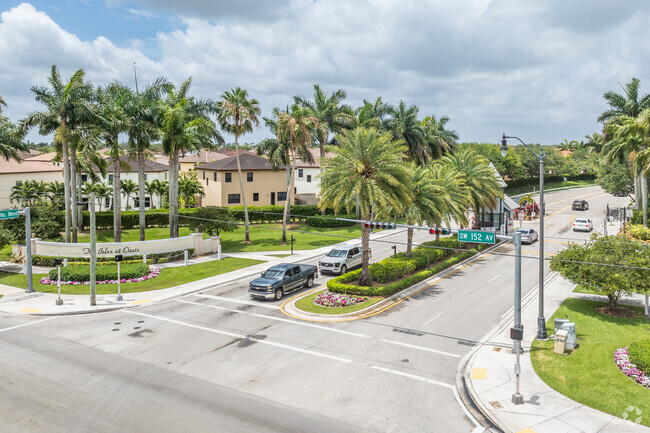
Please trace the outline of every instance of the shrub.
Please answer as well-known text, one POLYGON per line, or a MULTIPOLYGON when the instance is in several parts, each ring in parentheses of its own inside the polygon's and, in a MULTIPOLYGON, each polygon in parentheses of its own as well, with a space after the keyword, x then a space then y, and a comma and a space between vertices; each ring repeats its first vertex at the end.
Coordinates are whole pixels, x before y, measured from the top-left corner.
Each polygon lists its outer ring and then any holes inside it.
POLYGON ((650 228, 646 228, 641 225, 631 225, 630 230, 632 237, 642 240, 650 240, 650 228))
POLYGON ((628 346, 628 352, 629 358, 631 363, 635 364, 637 368, 643 371, 650 376, 650 339, 648 339, 633 343, 628 346))
MULTIPOLYGON (((631 219, 631 224, 635 225, 641 225, 643 221, 643 214, 642 210, 633 210, 633 215, 631 219)), ((650 209, 649 207, 648 214, 649 220, 650 218, 650 209)))
POLYGON ((416 267, 415 260, 410 260, 407 258, 391 257, 378 263, 370 265, 369 269, 371 277, 375 282, 383 283, 396 280, 415 271, 416 267))
MULTIPOLYGON (((73 265, 61 268, 61 281, 77 281, 82 282, 90 280, 90 267, 85 265, 73 265)), ((132 264, 120 265, 120 279, 130 279, 143 277, 150 272, 149 266, 143 263, 132 264)), ((117 280, 117 264, 96 267, 96 281, 111 280, 117 280)), ((53 280, 57 279, 57 269, 54 269, 49 272, 49 278, 53 280)))
POLYGON ((325 228, 346 227, 353 226, 358 223, 349 221, 345 221, 337 220, 336 217, 352 219, 356 219, 356 215, 352 214, 346 215, 325 215, 313 216, 306 219, 307 224, 312 227, 321 228, 325 228))

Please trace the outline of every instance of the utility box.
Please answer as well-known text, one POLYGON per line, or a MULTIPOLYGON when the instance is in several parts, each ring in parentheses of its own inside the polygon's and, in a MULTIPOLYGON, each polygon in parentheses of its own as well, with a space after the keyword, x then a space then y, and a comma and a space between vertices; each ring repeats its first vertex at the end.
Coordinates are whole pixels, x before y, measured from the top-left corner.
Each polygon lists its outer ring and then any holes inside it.
POLYGON ((576 330, 575 323, 571 322, 567 322, 562 325, 560 329, 567 331, 566 344, 566 349, 570 350, 574 350, 577 342, 576 330))
POLYGON ((561 329, 561 328, 564 323, 568 323, 570 321, 567 319, 556 319, 558 318, 554 319, 554 331, 556 334, 558 330, 561 329))
POLYGON ((559 329, 555 334, 555 338, 554 351, 557 354, 564 354, 564 353, 566 349, 566 341, 568 333, 568 331, 559 329))

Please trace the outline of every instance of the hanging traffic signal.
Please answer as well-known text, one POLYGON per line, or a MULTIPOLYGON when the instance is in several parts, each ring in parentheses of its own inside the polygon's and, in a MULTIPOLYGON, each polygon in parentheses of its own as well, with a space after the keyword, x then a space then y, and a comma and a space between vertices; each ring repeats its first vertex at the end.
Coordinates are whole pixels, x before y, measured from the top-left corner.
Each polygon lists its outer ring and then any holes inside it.
POLYGON ((430 228, 429 231, 430 234, 435 235, 435 234, 442 235, 447 235, 451 233, 450 229, 446 228, 430 228))
POLYGON ((442 235, 446 235, 450 234, 450 229, 444 228, 441 229, 441 233, 442 235))

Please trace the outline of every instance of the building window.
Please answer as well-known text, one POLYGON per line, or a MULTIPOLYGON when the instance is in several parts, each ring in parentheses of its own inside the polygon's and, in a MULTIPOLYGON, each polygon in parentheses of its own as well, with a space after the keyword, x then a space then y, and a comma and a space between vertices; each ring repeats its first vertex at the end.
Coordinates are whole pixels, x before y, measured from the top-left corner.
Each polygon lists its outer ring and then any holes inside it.
POLYGON ((226 172, 225 175, 225 182, 231 182, 231 174, 230 172, 226 172))
POLYGON ((294 187, 294 194, 297 194, 297 187, 294 187))
POLYGON ((202 171, 202 179, 205 180, 206 179, 205 175, 205 171, 202 171))
POLYGON ((148 178, 146 177, 149 175, 145 174, 144 175, 144 179, 146 182, 148 178))
POLYGON ((88 178, 87 174, 82 174, 81 176, 81 180, 82 182, 86 182, 88 179, 88 178))
POLYGON ((309 183, 311 183, 312 177, 311 175, 307 175, 307 180, 305 180, 309 183))
POLYGON ((253 182, 253 172, 247 172, 247 182, 253 182))
POLYGON ((105 204, 106 208, 109 208, 111 203, 110 198, 111 197, 106 197, 105 200, 105 204))
POLYGON ((206 179, 206 186, 210 185, 209 184, 209 179, 206 179))
POLYGON ((302 178, 303 176, 303 169, 299 169, 298 172, 298 177, 302 178))
MULTIPOLYGON (((147 208, 151 207, 151 200, 149 196, 145 196, 145 208, 147 208)), ((134 197, 134 208, 139 208, 139 199, 136 197, 134 197)))
POLYGON ((216 183, 217 179, 217 174, 216 170, 213 174, 213 178, 215 179, 213 179, 216 183))
POLYGON ((228 194, 228 203, 231 204, 236 204, 240 203, 240 194, 228 194))
POLYGON ((18 180, 15 182, 16 187, 17 186, 21 186, 23 183, 22 181, 18 180))
POLYGON ((108 179, 108 180, 111 184, 114 180, 114 176, 113 174, 109 174, 108 179))
POLYGON ((259 201, 259 193, 253 193, 253 201, 255 202, 259 201))
POLYGON ((277 192, 277 200, 280 201, 286 201, 286 197, 287 195, 286 191, 281 191, 283 192, 277 192))

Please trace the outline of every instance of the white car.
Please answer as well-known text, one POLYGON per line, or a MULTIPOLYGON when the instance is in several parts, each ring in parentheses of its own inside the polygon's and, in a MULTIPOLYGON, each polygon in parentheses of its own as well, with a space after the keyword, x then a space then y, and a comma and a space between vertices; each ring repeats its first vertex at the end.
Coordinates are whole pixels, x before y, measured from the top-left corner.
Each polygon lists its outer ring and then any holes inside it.
POLYGON ((533 242, 538 240, 538 233, 533 229, 521 228, 523 229, 518 229, 517 232, 521 233, 521 242, 524 243, 532 244, 533 242))
POLYGON ((583 218, 577 218, 572 225, 573 231, 585 231, 589 232, 593 230, 593 224, 592 220, 583 218))
MULTIPOLYGON (((344 245, 333 249, 324 256, 319 262, 318 268, 321 273, 326 273, 345 274, 348 269, 362 265, 362 256, 363 256, 361 247, 356 245, 344 245)), ((373 252, 369 251, 370 259, 373 252)))

